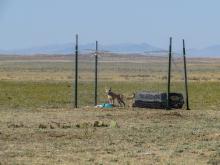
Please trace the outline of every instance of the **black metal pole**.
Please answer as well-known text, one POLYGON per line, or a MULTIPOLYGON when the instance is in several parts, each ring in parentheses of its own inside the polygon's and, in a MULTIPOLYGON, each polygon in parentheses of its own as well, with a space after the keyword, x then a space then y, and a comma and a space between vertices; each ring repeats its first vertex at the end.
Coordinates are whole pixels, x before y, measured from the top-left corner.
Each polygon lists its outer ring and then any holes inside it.
POLYGON ((75 108, 78 108, 78 34, 76 34, 76 38, 75 53, 75 108))
POLYGON ((186 105, 186 109, 189 110, 190 110, 189 106, 188 93, 188 80, 187 75, 186 60, 186 52, 185 45, 185 41, 183 38, 183 52, 184 66, 184 74, 185 78, 184 76, 185 82, 185 91, 186 99, 185 97, 186 105))
POLYGON ((171 65, 172 51, 172 37, 170 37, 169 53, 169 59, 168 74, 168 82, 167 86, 168 84, 167 89, 167 108, 168 110, 171 109, 170 106, 170 87, 171 73, 171 65))
POLYGON ((97 97, 98 83, 97 85, 98 81, 97 83, 98 79, 98 41, 96 41, 96 45, 95 60, 95 102, 94 103, 96 107, 97 103, 97 97))

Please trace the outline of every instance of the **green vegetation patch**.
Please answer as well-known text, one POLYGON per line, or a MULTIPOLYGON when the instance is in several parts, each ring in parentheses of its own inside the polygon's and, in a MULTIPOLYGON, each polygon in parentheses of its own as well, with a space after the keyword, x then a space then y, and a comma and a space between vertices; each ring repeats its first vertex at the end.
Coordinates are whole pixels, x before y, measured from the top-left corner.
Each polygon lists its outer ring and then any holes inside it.
MULTIPOLYGON (((5 81, 0 81, 0 106, 3 108, 59 108, 72 107, 74 98, 73 96, 74 90, 73 85, 69 82, 27 82, 5 81)), ((192 109, 205 110, 209 109, 214 110, 218 110, 220 106, 220 87, 218 82, 194 82, 189 84, 189 94, 190 106, 192 109)), ((107 101, 105 90, 106 87, 112 87, 113 91, 124 94, 125 96, 129 96, 134 92, 140 90, 151 90, 155 91, 162 92, 166 91, 166 84, 161 83, 149 82, 100 82, 98 94, 99 98, 99 103, 103 103, 107 101)), ((79 82, 79 107, 88 106, 94 106, 94 82, 79 82)), ((180 83, 172 84, 171 91, 174 92, 184 92, 184 84, 180 83)))

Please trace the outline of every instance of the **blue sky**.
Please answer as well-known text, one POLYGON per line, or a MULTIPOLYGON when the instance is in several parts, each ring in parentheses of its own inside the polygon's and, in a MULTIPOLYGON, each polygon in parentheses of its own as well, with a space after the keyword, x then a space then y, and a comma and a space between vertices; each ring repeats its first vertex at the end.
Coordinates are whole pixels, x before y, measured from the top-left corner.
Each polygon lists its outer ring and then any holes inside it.
POLYGON ((181 45, 181 39, 185 38, 188 45, 192 48, 200 48, 212 45, 220 44, 220 9, 220 0, 0 0, 0 49, 9 49, 24 48, 54 44, 58 44, 74 42, 74 34, 79 33, 81 43, 88 43, 97 40, 104 44, 113 44, 129 42, 130 43, 141 43, 145 42, 161 48, 167 48, 170 36, 173 36, 176 46, 181 45))

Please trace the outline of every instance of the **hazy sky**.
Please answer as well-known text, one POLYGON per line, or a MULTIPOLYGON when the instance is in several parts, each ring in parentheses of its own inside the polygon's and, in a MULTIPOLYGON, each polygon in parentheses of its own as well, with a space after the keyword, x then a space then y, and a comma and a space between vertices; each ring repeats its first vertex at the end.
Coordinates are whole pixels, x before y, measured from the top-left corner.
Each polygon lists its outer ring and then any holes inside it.
POLYGON ((137 43, 145 42, 159 47, 166 48, 168 47, 169 36, 174 36, 174 41, 177 46, 181 44, 181 39, 185 38, 188 45, 192 48, 197 48, 220 44, 220 0, 0 0, 0 49, 5 49, 24 48, 36 46, 74 42, 74 37, 75 33, 79 33, 81 43, 88 43, 97 40, 104 44, 122 43, 126 42, 137 43))

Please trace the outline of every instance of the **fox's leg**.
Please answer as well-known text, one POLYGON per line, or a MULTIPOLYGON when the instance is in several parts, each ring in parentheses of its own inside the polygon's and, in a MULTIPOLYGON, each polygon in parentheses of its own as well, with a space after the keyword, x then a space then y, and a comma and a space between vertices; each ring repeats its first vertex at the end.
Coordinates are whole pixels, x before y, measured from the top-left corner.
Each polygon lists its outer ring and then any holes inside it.
POLYGON ((125 103, 122 99, 122 102, 125 108, 125 103))
POLYGON ((119 98, 120 106, 122 102, 122 104, 123 104, 125 108, 125 103, 122 98, 119 98))
POLYGON ((112 97, 112 103, 110 103, 114 105, 114 99, 112 97))
POLYGON ((117 101, 121 107, 121 100, 119 99, 117 99, 117 101))

